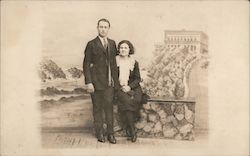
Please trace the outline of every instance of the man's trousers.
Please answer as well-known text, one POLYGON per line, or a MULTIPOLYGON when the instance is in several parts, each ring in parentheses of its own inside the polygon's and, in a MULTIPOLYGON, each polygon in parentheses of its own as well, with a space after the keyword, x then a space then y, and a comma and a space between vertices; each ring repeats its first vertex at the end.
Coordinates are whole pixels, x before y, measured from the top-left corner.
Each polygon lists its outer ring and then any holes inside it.
POLYGON ((104 90, 95 90, 94 93, 91 94, 91 97, 93 105, 93 109, 94 125, 95 131, 97 136, 103 134, 104 132, 103 128, 103 124, 106 120, 107 128, 107 134, 110 135, 114 133, 113 130, 113 103, 114 91, 113 87, 110 87, 104 90), (104 119, 103 116, 103 111, 105 115, 105 120, 104 119))

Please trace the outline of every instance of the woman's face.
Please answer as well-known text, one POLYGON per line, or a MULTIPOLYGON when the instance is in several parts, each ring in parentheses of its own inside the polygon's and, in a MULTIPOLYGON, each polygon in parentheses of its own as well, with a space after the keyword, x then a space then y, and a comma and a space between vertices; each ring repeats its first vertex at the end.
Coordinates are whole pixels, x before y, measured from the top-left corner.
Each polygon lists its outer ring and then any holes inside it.
POLYGON ((124 43, 123 42, 120 46, 119 51, 119 55, 124 57, 129 55, 129 51, 130 51, 128 44, 124 43))

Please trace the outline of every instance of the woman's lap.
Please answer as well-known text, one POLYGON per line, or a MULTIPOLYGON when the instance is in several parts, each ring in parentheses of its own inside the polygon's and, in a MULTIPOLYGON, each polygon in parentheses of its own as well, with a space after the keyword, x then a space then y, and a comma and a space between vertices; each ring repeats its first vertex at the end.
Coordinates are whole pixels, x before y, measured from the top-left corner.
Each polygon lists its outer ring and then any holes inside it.
POLYGON ((130 111, 137 111, 139 108, 140 103, 141 99, 141 95, 140 92, 133 92, 133 93, 129 95, 129 94, 122 91, 119 91, 117 94, 118 102, 118 106, 121 111, 129 110, 130 111))

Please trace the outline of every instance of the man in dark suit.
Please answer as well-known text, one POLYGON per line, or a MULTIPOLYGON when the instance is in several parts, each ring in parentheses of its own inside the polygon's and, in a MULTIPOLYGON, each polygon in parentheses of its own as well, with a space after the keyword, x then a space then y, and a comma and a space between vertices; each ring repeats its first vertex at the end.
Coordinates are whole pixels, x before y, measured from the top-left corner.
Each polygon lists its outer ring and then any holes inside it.
POLYGON ((97 24, 98 36, 94 39, 88 42, 85 51, 85 55, 83 63, 83 68, 85 79, 85 84, 87 85, 87 89, 91 96, 93 107, 94 126, 95 128, 96 136, 99 142, 105 142, 105 139, 103 129, 103 110, 105 114, 105 119, 107 126, 107 138, 109 142, 115 144, 116 140, 114 136, 113 127, 113 105, 114 89, 119 89, 119 84, 117 66, 115 56, 116 58, 117 50, 116 45, 114 41, 108 38, 107 37, 110 26, 110 22, 106 19, 100 19, 97 24))

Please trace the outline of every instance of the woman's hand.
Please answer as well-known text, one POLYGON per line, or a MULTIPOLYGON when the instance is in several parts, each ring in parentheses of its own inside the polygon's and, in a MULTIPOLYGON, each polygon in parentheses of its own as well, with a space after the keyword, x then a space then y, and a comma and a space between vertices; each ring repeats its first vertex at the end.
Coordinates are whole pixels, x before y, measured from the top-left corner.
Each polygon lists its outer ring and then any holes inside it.
POLYGON ((131 90, 130 86, 123 86, 122 89, 123 92, 129 92, 131 90))

